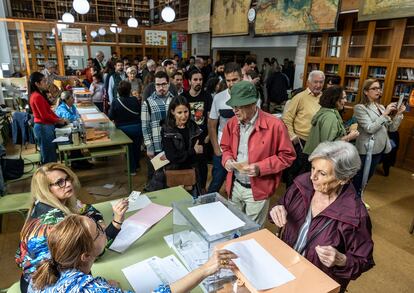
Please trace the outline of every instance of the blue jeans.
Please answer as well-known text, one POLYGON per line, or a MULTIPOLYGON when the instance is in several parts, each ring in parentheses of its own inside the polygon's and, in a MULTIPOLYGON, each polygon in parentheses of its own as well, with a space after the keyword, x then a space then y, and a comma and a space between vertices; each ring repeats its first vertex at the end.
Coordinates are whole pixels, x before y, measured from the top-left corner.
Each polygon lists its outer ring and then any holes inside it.
MULTIPOLYGON (((356 174, 352 180, 352 182, 354 186, 357 193, 358 197, 361 197, 362 191, 363 185, 362 187, 362 182, 364 169, 366 157, 366 155, 360 155, 361 163, 361 167, 357 174, 356 174)), ((384 153, 381 153, 377 154, 373 154, 370 169, 369 171, 368 182, 375 172, 376 167, 380 162, 382 158, 383 154, 384 153)))
POLYGON ((51 162, 57 162, 56 144, 52 142, 55 138, 55 125, 48 125, 39 123, 35 123, 34 127, 34 131, 35 137, 40 148, 41 159, 41 163, 44 164, 51 162))
POLYGON ((219 191, 226 178, 227 172, 225 168, 221 165, 222 156, 219 156, 213 155, 213 163, 212 176, 212 180, 208 188, 208 193, 216 192, 220 192, 219 191))
POLYGON ((117 128, 123 131, 133 142, 133 143, 128 145, 129 159, 129 163, 131 172, 136 172, 136 170, 139 166, 141 148, 142 136, 142 132, 141 125, 139 122, 138 124, 134 124, 118 126, 117 128))

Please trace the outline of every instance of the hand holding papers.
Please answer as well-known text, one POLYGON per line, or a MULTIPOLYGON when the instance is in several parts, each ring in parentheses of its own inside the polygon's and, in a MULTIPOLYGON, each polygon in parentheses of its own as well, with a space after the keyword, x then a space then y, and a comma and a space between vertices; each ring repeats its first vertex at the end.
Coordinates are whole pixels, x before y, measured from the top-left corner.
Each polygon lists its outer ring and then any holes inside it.
POLYGON ((233 261, 240 271, 253 286, 256 290, 265 290, 280 286, 295 279, 294 275, 292 274, 284 267, 254 239, 244 241, 236 242, 225 246, 224 248, 235 253, 239 257, 233 261))
POLYGON ((110 247, 113 251, 121 252, 125 251, 128 247, 145 233, 149 229, 158 222, 170 212, 173 208, 162 206, 157 204, 151 203, 141 210, 126 220, 124 222, 121 230, 110 247))
POLYGON ((151 164, 152 162, 155 171, 156 171, 171 162, 165 157, 165 152, 162 152, 158 154, 158 155, 151 159, 151 164))
MULTIPOLYGON (((132 191, 128 198, 129 203, 129 207, 127 211, 126 210, 127 213, 133 211, 145 208, 147 206, 151 203, 151 200, 145 195, 141 195, 141 192, 137 191, 132 191)), ((115 201, 111 201, 111 205, 113 206, 119 201, 117 200, 113 200, 115 201)))
POLYGON ((196 219, 204 229, 210 236, 233 230, 241 227, 246 224, 241 220, 219 201, 211 203, 204 204, 189 208, 189 210, 196 219))
POLYGON ((170 284, 184 277, 188 272, 173 254, 164 258, 160 258, 155 256, 125 268, 122 271, 136 293, 145 293, 152 292, 157 287, 162 284, 170 284))

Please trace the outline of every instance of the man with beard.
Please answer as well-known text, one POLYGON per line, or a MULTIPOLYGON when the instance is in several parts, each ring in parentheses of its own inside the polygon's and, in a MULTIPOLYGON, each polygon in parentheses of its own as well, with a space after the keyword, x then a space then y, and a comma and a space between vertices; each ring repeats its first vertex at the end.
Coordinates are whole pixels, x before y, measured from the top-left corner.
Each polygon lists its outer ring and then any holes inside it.
POLYGON ((160 71, 155 74, 155 91, 141 104, 141 111, 142 131, 144 139, 144 143, 146 147, 148 160, 147 164, 148 168, 148 183, 154 174, 153 165, 148 161, 162 151, 161 138, 161 121, 166 119, 168 108, 173 96, 169 90, 169 77, 164 71, 160 71))
MULTIPOLYGON (((208 130, 207 126, 208 116, 208 112, 210 111, 211 103, 211 96, 203 90, 203 77, 202 73, 198 70, 192 70, 189 75, 190 89, 188 92, 184 92, 183 96, 186 98, 190 105, 190 109, 192 118, 196 123, 202 130, 203 132, 200 138, 200 143, 204 142, 203 144, 208 143, 208 130)), ((202 191, 201 194, 205 193, 205 190, 207 178, 207 159, 204 153, 199 163, 200 177, 200 186, 202 191)))
POLYGON ((120 82, 121 81, 126 79, 127 77, 124 71, 124 64, 122 60, 117 60, 115 66, 115 70, 114 74, 110 77, 109 82, 108 88, 109 104, 111 104, 113 100, 117 98, 118 92, 117 94, 117 89, 120 82))
POLYGON ((209 79, 216 77, 220 79, 220 81, 224 80, 224 63, 221 61, 216 61, 214 67, 214 72, 211 72, 208 78, 209 79))

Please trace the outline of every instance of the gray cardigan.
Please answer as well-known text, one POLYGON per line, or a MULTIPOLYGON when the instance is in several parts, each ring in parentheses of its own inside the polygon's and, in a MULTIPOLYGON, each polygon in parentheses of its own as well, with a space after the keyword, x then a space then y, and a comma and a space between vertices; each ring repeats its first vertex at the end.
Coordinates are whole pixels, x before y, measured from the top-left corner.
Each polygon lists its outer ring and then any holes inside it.
POLYGON ((356 147, 360 155, 364 155, 368 152, 365 146, 369 141, 372 134, 374 137, 374 141, 373 154, 378 154, 384 151, 384 153, 389 153, 392 149, 389 137, 388 136, 388 131, 392 132, 397 131, 400 124, 403 118, 402 114, 398 115, 391 119, 391 118, 384 116, 378 112, 377 105, 383 114, 386 108, 382 105, 372 103, 368 105, 358 104, 354 106, 354 115, 358 123, 358 130, 360 134, 356 140, 356 147))

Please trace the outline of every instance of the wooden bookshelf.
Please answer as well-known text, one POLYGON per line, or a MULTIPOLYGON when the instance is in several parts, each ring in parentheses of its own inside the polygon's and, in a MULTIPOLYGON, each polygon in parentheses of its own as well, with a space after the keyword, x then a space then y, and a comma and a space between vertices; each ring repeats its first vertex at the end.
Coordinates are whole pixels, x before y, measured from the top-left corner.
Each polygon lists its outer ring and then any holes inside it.
MULTIPOLYGON (((369 78, 375 78, 379 80, 383 89, 383 94, 381 98, 381 103, 387 105, 391 102, 397 101, 402 94, 407 102, 414 87, 414 17, 398 19, 362 22, 358 22, 356 14, 340 15, 338 23, 338 31, 334 33, 312 34, 308 37, 307 57, 305 63, 305 73, 309 74, 311 70, 319 69, 324 71, 327 77, 335 73, 341 77, 341 84, 346 92, 348 103, 351 107, 360 102, 363 82, 369 78)), ((406 168, 414 169, 414 146, 408 146, 407 158, 403 159, 408 138, 414 125, 414 104, 404 113, 404 119, 399 129, 400 137, 400 147, 398 155, 398 164, 402 165, 403 161, 406 168)), ((348 119, 353 115, 352 111, 347 111, 344 119, 348 119)), ((303 86, 306 86, 307 75, 303 77, 303 86)))
MULTIPOLYGON (((111 23, 126 24, 127 20, 132 16, 136 17, 141 25, 150 26, 150 13, 149 0, 89 0, 90 6, 90 11, 84 15, 80 15, 74 14, 76 21, 98 23, 111 23)), ((11 14, 9 17, 29 19, 55 20, 60 19, 65 12, 69 12, 71 10, 73 0, 10 0, 11 14)), ((187 16, 188 14, 188 0, 182 2, 187 2, 187 16)))

